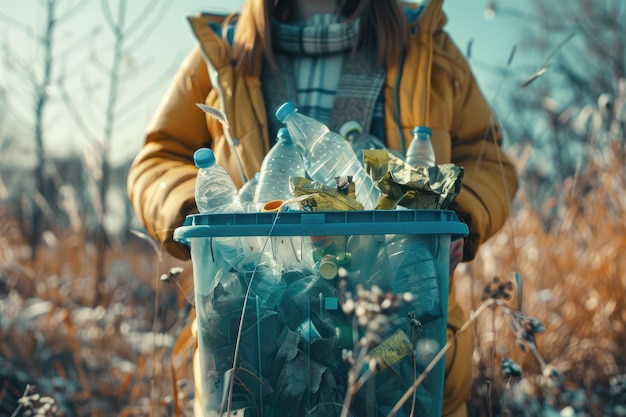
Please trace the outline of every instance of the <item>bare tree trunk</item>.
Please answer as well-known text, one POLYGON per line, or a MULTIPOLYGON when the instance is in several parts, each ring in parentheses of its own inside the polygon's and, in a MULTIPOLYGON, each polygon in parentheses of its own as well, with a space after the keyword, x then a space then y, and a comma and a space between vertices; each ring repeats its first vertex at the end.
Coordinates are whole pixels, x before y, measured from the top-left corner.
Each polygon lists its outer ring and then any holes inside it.
POLYGON ((106 277, 105 264, 108 242, 104 223, 107 212, 106 198, 109 187, 111 172, 109 157, 115 120, 115 109, 118 99, 121 65, 125 38, 124 33, 124 27, 126 12, 126 0, 120 0, 116 21, 111 22, 115 38, 112 64, 109 73, 109 88, 102 151, 101 168, 102 176, 99 191, 100 203, 98 217, 98 230, 96 244, 96 259, 95 290, 94 305, 101 304, 101 293, 100 288, 106 277))
MULTIPOLYGON (((44 115, 48 99, 48 90, 51 80, 53 59, 52 55, 53 39, 53 34, 56 22, 55 15, 55 0, 48 0, 46 6, 46 30, 44 35, 41 39, 44 53, 43 74, 41 82, 37 87, 35 109, 35 142, 36 164, 34 171, 35 183, 35 190, 40 196, 44 197, 45 177, 45 160, 44 137, 44 115)), ((45 226, 42 208, 34 202, 32 216, 32 228, 29 238, 29 242, 31 250, 31 259, 35 258, 39 240, 45 226)))

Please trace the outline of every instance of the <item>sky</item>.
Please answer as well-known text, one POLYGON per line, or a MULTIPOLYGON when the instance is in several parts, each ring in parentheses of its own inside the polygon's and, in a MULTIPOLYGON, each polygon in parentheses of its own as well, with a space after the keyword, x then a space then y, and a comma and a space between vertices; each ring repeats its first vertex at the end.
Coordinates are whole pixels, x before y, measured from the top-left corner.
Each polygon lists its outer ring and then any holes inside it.
MULTIPOLYGON (((124 59, 125 72, 116 119, 112 157, 113 162, 125 160, 136 154, 143 142, 143 131, 179 64, 195 43, 185 17, 207 10, 229 11, 243 2, 239 0, 165 0, 166 11, 158 21, 132 33, 127 42, 132 46, 124 59), (138 96, 137 91, 149 91, 138 96)), ((75 0, 84 3, 79 12, 60 28, 56 40, 59 49, 66 49, 68 58, 57 66, 57 74, 63 70, 70 74, 64 81, 74 102, 75 111, 86 117, 89 133, 70 121, 66 109, 59 105, 62 101, 60 89, 50 86, 51 105, 47 115, 46 148, 51 153, 82 149, 87 142, 96 150, 104 135, 103 126, 88 120, 102 120, 104 115, 94 113, 96 108, 102 110, 107 96, 106 82, 102 77, 107 73, 93 64, 93 49, 97 49, 97 59, 102 67, 107 67, 107 52, 112 46, 102 23, 102 0, 75 0)), ((487 19, 484 13, 488 0, 444 0, 444 10, 448 17, 447 30, 460 49, 465 52, 470 39, 472 43, 470 64, 488 100, 495 99, 501 78, 488 70, 491 65, 504 65, 516 41, 520 36, 519 22, 509 17, 496 14, 495 18, 487 19)), ((25 28, 35 33, 41 33, 44 20, 43 3, 33 0, 12 1, 0 0, 0 36, 10 40, 11 55, 8 62, 23 60, 24 66, 41 67, 30 63, 41 62, 41 51, 34 47, 32 38, 23 34, 25 28)), ((6 48, 0 54, 0 85, 10 99, 8 106, 10 117, 8 126, 0 127, 0 135, 5 136, 8 128, 11 137, 21 138, 32 134, 29 124, 33 106, 28 88, 18 86, 25 78, 7 71, 6 48)), ((136 20, 150 0, 130 0, 127 25, 142 21, 136 20)), ((19 140, 14 146, 23 152, 32 149, 28 140, 19 140)), ((117 0, 106 0, 114 13, 117 0)), ((497 5, 511 4, 512 0, 498 0, 497 5)), ((515 2, 515 7, 526 7, 527 2, 515 2)), ((73 3, 67 0, 61 3, 73 3)))

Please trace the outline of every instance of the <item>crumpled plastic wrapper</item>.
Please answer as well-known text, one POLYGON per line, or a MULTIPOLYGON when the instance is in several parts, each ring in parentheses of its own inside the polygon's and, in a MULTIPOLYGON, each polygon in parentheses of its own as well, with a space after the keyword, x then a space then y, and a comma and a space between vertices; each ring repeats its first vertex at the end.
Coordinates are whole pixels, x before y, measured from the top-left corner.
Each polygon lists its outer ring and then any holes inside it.
POLYGON ((337 188, 329 187, 320 182, 300 177, 289 177, 290 188, 302 211, 337 211, 360 210, 364 209, 363 205, 357 201, 354 195, 354 184, 349 177, 340 177, 336 178, 337 188))
POLYGON ((452 164, 444 164, 431 167, 422 166, 414 167, 386 150, 363 150, 364 163, 367 171, 384 194, 379 201, 377 209, 394 209, 397 205, 412 209, 446 209, 461 190, 463 173, 463 168, 452 164))

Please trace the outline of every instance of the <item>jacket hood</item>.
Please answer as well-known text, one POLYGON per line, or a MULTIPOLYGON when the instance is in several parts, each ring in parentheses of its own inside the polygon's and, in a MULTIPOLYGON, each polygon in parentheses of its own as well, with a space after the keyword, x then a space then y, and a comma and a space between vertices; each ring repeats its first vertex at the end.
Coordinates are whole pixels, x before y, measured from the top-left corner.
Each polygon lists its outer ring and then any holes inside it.
POLYGON ((447 22, 447 19, 442 8, 444 0, 425 0, 418 4, 412 3, 404 3, 405 16, 410 24, 416 24, 421 25, 428 29, 427 33, 431 34, 441 31, 447 22))

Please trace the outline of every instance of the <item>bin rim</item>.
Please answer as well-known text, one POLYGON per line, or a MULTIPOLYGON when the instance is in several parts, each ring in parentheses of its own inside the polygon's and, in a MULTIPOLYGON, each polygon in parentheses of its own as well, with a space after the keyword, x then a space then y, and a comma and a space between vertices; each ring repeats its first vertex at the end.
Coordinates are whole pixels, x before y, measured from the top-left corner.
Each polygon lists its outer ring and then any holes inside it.
POLYGON ((175 229, 173 236, 174 240, 186 245, 191 245, 191 239, 200 238, 244 236, 313 236, 336 235, 380 235, 385 234, 450 235, 453 241, 469 235, 468 226, 460 220, 455 212, 450 210, 421 210, 375 210, 310 212, 294 211, 275 213, 241 213, 195 214, 187 216, 183 225, 175 229))

